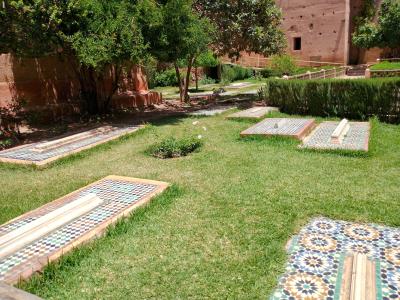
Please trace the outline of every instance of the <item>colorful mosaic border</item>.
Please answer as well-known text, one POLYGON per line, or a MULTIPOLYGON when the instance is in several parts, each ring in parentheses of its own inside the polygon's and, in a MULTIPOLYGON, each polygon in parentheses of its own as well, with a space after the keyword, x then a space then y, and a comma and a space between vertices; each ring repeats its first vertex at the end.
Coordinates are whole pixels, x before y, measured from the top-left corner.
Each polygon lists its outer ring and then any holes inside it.
MULTIPOLYGON (((131 133, 135 132, 143 126, 130 126, 128 127, 116 127, 112 130, 106 133, 90 136, 82 140, 75 141, 44 152, 39 152, 32 150, 36 147, 45 143, 46 142, 41 142, 24 145, 1 151, 0 152, 0 162, 22 164, 32 164, 38 166, 44 166, 58 159, 65 157, 110 141, 131 133)), ((59 138, 66 138, 64 136, 59 138)))
POLYGON ((350 253, 358 253, 367 255, 369 259, 375 261, 377 266, 376 275, 377 294, 376 299, 388 300, 395 299, 400 299, 400 229, 385 227, 373 224, 362 224, 340 221, 336 221, 324 218, 316 218, 291 240, 288 249, 290 256, 285 269, 285 273, 281 278, 277 289, 269 299, 274 300, 291 300, 295 299, 322 300, 339 300, 340 296, 344 258, 350 253))
POLYGON ((368 152, 369 148, 370 128, 370 124, 367 122, 349 122, 350 128, 343 140, 341 144, 336 144, 331 142, 331 137, 336 128, 339 124, 339 122, 326 121, 320 124, 308 137, 304 139, 303 145, 299 146, 301 148, 323 150, 340 150, 359 151, 363 151, 368 152))
POLYGON ((301 140, 308 134, 313 130, 316 125, 314 119, 307 119, 285 118, 268 118, 260 122, 241 132, 241 137, 250 136, 278 136, 294 138, 300 140, 301 140), (285 123, 280 127, 276 128, 275 124, 285 121, 285 123))
POLYGON ((109 226, 121 218, 127 216, 138 207, 148 202, 156 195, 162 192, 168 187, 168 183, 127 177, 109 176, 43 206, 8 222, 0 227, 0 237, 49 213, 81 197, 91 193, 95 194, 104 201, 101 205, 43 237, 12 254, 0 260, 0 281, 10 284, 14 284, 21 280, 26 279, 36 272, 41 270, 50 262, 59 259, 62 255, 85 242, 102 235, 109 226))

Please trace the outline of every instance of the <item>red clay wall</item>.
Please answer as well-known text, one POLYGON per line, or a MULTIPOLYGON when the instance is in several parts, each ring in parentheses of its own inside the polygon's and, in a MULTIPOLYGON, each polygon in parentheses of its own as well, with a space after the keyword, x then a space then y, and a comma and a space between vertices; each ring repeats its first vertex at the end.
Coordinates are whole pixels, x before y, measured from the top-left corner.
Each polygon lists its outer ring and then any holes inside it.
POLYGON ((288 52, 298 59, 310 61, 343 62, 344 58, 345 15, 345 0, 277 0, 278 7, 281 7, 283 14, 283 29, 286 35, 288 43, 288 52), (301 50, 294 50, 294 38, 300 37, 302 44, 301 50))
MULTIPOLYGON (((349 0, 349 6, 346 10, 346 0, 276 0, 277 5, 282 9, 283 17, 282 28, 287 38, 287 53, 297 59, 299 64, 304 65, 310 65, 309 61, 315 61, 345 64, 349 63, 352 64, 375 62, 381 53, 381 49, 360 50, 353 46, 350 41, 352 32, 354 32, 354 16, 358 15, 363 4, 363 0, 349 0), (301 38, 301 50, 294 50, 294 38, 301 38), (348 60, 345 55, 346 47, 345 48, 346 39, 348 39, 348 60), (348 27, 348 31, 346 34, 346 27, 348 27)), ((246 66, 261 67, 265 67, 269 61, 260 55, 243 53, 242 58, 240 58, 239 63, 246 66)), ((376 5, 379 6, 380 1, 378 0, 376 5)))
MULTIPOLYGON (((37 59, 17 59, 7 53, 0 56, 0 107, 4 107, 17 100, 23 100, 26 104, 27 110, 51 113, 55 116, 60 115, 66 115, 79 112, 81 107, 80 97, 80 86, 77 75, 71 66, 71 62, 67 57, 53 56, 37 59)), ((161 101, 161 95, 154 93, 148 91, 146 79, 140 67, 133 67, 131 71, 122 78, 120 84, 120 88, 112 104, 117 108, 120 108, 120 102, 124 101, 130 105, 125 104, 123 108, 141 107, 158 103, 161 101)))

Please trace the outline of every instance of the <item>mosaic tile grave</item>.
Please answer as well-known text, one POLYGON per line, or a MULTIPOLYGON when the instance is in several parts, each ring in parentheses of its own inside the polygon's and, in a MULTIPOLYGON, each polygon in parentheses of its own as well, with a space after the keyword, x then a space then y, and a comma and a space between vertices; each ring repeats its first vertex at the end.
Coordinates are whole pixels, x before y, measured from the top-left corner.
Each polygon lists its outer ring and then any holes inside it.
POLYGON ((217 115, 234 108, 234 106, 221 106, 217 107, 213 107, 208 109, 199 110, 194 112, 189 113, 189 115, 194 116, 213 116, 217 115))
POLYGON ((105 126, 84 132, 50 141, 46 141, 24 145, 6 150, 0 151, 0 162, 6 162, 24 164, 34 164, 40 166, 42 166, 60 158, 67 156, 109 141, 117 138, 123 135, 137 131, 140 127, 136 126, 124 127, 105 126))
POLYGON ((241 136, 254 136, 258 135, 265 136, 278 136, 289 137, 301 140, 315 127, 315 119, 306 119, 284 118, 268 118, 241 132, 241 136))
POLYGON ((238 118, 252 118, 257 119, 261 118, 270 113, 275 111, 279 111, 279 109, 275 107, 254 107, 247 109, 230 115, 226 118, 233 118, 231 119, 238 118))
MULTIPOLYGON (((34 273, 41 270, 50 261, 56 260, 63 254, 83 243, 104 233, 107 227, 122 217, 128 215, 137 207, 149 201, 153 197, 166 189, 169 184, 162 182, 115 176, 109 176, 105 178, 23 215, 5 224, 0 227, 0 241, 4 239, 31 224, 32 230, 28 232, 28 238, 31 232, 35 233, 38 229, 33 227, 33 223, 42 220, 52 213, 62 210, 69 205, 73 205, 80 200, 91 195, 97 196, 101 203, 82 214, 56 228, 51 232, 42 236, 31 242, 27 239, 28 243, 23 244, 10 254, 4 253, 0 256, 0 281, 10 284, 14 284, 20 280, 28 278, 34 273)), ((51 222, 43 224, 43 228, 51 226, 51 222)), ((26 239, 25 235, 19 239, 26 239)), ((64 217, 69 214, 65 213, 64 217)))
POLYGON ((370 126, 368 122, 349 122, 348 130, 344 136, 343 134, 342 140, 338 142, 332 139, 332 135, 339 124, 339 122, 323 122, 305 139, 303 145, 299 146, 302 148, 316 149, 329 150, 340 150, 363 151, 368 151, 369 140, 370 132, 370 126))
POLYGON ((288 245, 289 259, 285 269, 285 274, 281 277, 278 287, 269 299, 274 300, 295 300, 299 299, 316 300, 329 300, 346 299, 345 295, 346 283, 343 279, 346 265, 346 261, 351 254, 363 256, 374 266, 374 273, 371 282, 375 282, 375 286, 368 286, 369 290, 375 291, 375 295, 371 294, 351 299, 380 299, 385 300, 400 299, 400 229, 387 227, 371 224, 360 224, 341 221, 336 221, 324 218, 318 218, 302 229, 299 235, 295 236, 288 245))

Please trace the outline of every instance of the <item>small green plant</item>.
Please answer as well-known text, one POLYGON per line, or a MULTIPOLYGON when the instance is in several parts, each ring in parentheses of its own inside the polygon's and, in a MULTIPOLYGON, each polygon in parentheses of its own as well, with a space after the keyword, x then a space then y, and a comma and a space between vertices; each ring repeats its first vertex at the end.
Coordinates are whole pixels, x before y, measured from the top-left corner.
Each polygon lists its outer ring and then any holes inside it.
POLYGON ((287 55, 276 55, 272 57, 271 63, 271 67, 274 72, 277 76, 290 75, 294 74, 296 72, 297 68, 296 64, 294 60, 291 56, 287 55))
POLYGON ((177 139, 173 137, 169 137, 158 143, 152 146, 148 149, 148 153, 153 156, 159 158, 173 158, 185 156, 199 149, 203 144, 201 139, 193 137, 189 138, 177 139))

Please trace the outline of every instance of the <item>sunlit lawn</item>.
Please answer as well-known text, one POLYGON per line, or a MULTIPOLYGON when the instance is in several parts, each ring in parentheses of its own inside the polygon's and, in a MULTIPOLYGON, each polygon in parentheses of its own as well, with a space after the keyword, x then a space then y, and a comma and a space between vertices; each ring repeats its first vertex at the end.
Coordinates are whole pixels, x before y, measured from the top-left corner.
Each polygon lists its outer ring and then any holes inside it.
POLYGON ((283 269, 286 257, 284 247, 288 239, 313 217, 320 216, 344 220, 379 223, 400 227, 400 126, 373 122, 370 156, 352 156, 340 154, 299 151, 294 141, 278 139, 263 139, 243 140, 239 138, 240 131, 248 127, 250 123, 225 120, 225 115, 198 119, 200 123, 194 127, 193 118, 165 120, 127 138, 88 151, 43 170, 0 165, 0 221, 4 222, 110 174, 121 175, 166 181, 173 184, 172 188, 146 208, 137 212, 128 220, 110 231, 109 235, 77 250, 62 260, 60 264, 46 269, 45 273, 21 287, 46 299, 206 299, 266 299, 273 290, 283 269), (205 144, 202 150, 185 158, 162 160, 147 156, 144 151, 152 144, 167 136, 199 135, 203 136, 205 144))

